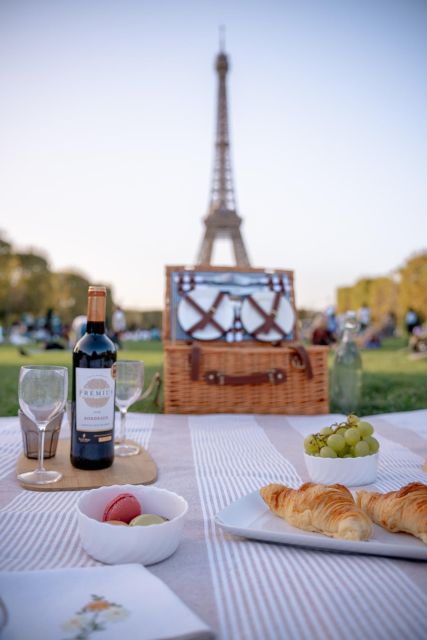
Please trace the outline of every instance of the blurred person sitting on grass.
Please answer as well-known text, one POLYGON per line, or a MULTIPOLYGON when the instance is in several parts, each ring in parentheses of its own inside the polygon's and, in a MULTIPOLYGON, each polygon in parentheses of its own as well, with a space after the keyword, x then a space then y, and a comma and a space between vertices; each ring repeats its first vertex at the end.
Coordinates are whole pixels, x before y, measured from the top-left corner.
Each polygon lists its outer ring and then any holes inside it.
POLYGON ((121 347, 121 341, 124 333, 126 329, 126 320, 124 312, 120 306, 117 306, 113 313, 112 318, 112 329, 113 333, 112 336, 112 340, 116 343, 118 347, 121 347))
POLYGON ((410 336, 409 341, 409 349, 414 353, 418 353, 427 356, 427 325, 417 325, 413 330, 410 336))
POLYGON ((411 336, 413 332, 416 327, 420 326, 421 322, 419 317, 417 313, 413 308, 414 307, 409 307, 405 317, 405 321, 407 333, 411 336))
POLYGON ((72 349, 80 338, 84 335, 86 331, 87 319, 87 315, 79 315, 74 318, 72 322, 70 331, 69 332, 69 345, 72 349))
POLYGON ((368 327, 371 321, 371 312, 369 306, 365 303, 363 303, 358 312, 357 317, 359 324, 360 332, 363 333, 368 327))
POLYGON ((336 338, 333 332, 330 330, 328 318, 324 313, 320 313, 315 316, 311 329, 311 343, 314 345, 318 345, 329 346, 336 342, 336 338))

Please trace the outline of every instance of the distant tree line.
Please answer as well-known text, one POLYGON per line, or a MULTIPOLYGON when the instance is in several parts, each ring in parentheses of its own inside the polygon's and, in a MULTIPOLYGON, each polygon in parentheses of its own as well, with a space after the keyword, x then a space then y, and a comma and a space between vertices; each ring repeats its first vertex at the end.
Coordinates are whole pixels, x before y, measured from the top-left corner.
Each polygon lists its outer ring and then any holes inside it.
POLYGON ((126 322, 128 330, 140 329, 149 330, 155 328, 161 330, 162 326, 162 310, 157 310, 143 311, 137 310, 125 309, 126 322))
MULTIPOLYGON (((20 320, 24 314, 31 314, 35 317, 44 317, 50 308, 61 318, 62 323, 70 325, 73 319, 79 315, 85 315, 87 311, 87 293, 89 284, 92 284, 85 275, 76 270, 53 272, 50 268, 48 258, 40 251, 18 252, 0 233, 0 323, 7 325, 20 320)), ((124 309, 128 328, 133 329, 162 329, 162 311, 140 311, 124 309)), ((110 323, 112 312, 115 305, 111 290, 107 285, 107 322, 110 323)))
POLYGON ((337 313, 343 313, 348 310, 357 311, 362 305, 366 304, 370 307, 373 321, 380 322, 391 312, 395 314, 399 324, 403 323, 406 312, 412 307, 423 321, 427 318, 427 251, 423 251, 410 257, 403 266, 395 271, 392 276, 385 276, 374 278, 363 278, 359 280, 352 286, 338 288, 336 294, 337 302, 337 313))
MULTIPOLYGON (((87 294, 89 281, 86 276, 76 271, 67 271, 55 272, 51 271, 47 258, 40 252, 18 252, 14 250, 13 246, 0 235, 0 322, 7 325, 22 318, 22 314, 32 314, 36 317, 42 317, 46 315, 48 309, 53 309, 60 317, 63 323, 70 324, 76 315, 85 315, 87 311, 87 294)), ((113 302, 110 290, 107 286, 107 318, 111 317, 113 302)))

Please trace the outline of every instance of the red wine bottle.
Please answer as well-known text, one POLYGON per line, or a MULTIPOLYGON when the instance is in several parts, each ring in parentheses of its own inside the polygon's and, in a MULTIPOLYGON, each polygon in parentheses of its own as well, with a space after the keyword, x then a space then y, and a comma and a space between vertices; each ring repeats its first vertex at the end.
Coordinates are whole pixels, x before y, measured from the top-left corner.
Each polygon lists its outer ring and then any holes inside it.
POLYGON ((116 347, 105 333, 106 287, 90 286, 88 293, 87 333, 76 343, 73 354, 73 381, 72 404, 71 447, 70 457, 72 465, 77 468, 92 470, 110 467, 114 459, 115 375, 116 347))

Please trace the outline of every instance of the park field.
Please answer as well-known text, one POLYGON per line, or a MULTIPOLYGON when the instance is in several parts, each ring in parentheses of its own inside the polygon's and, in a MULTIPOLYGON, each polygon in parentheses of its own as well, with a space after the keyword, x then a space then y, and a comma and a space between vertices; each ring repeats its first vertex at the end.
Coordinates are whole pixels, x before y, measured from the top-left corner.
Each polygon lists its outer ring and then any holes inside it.
MULTIPOLYGON (((358 413, 364 415, 421 409, 427 409, 427 359, 411 359, 404 341, 399 339, 384 340, 381 349, 362 351, 363 369, 363 398, 358 413)), ((9 345, 0 345, 0 416, 13 416, 17 414, 18 408, 17 394, 19 369, 23 364, 52 364, 68 366, 71 380, 71 351, 47 351, 26 347, 27 355, 21 355, 16 347, 9 345)), ((119 353, 119 359, 142 359, 145 364, 145 385, 147 386, 154 374, 159 371, 162 376, 163 362, 163 350, 161 341, 126 343, 119 353)), ((162 412, 162 390, 160 396, 160 406, 155 405, 152 397, 136 403, 130 410, 149 413, 162 412)), ((332 351, 329 360, 330 367, 333 362, 332 351)), ((331 406, 331 412, 336 411, 336 407, 331 406)))
MULTIPOLYGON (((18 408, 18 386, 19 370, 22 365, 31 364, 46 364, 67 366, 69 371, 69 396, 71 396, 71 372, 72 355, 71 351, 51 350, 42 350, 38 347, 25 346, 25 352, 30 355, 25 356, 20 354, 18 348, 8 345, 0 345, 0 416, 13 416, 17 414, 18 408)), ((158 341, 149 342, 127 343, 124 348, 119 351, 118 358, 123 359, 139 359, 144 361, 145 367, 145 389, 156 372, 162 373, 163 354, 162 343, 158 341)), ((161 388, 160 399, 160 407, 153 403, 154 396, 134 404, 130 410, 151 413, 157 413, 162 411, 162 401, 163 393, 161 388)))

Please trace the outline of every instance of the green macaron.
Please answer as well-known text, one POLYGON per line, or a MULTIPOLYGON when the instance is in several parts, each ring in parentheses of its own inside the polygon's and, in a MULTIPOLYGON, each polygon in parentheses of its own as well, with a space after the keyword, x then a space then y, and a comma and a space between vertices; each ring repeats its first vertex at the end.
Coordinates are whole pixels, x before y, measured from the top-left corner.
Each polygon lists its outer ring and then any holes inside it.
POLYGON ((131 526, 147 526, 151 525, 160 524, 166 521, 166 519, 158 515, 152 514, 141 514, 132 519, 129 524, 131 526))

